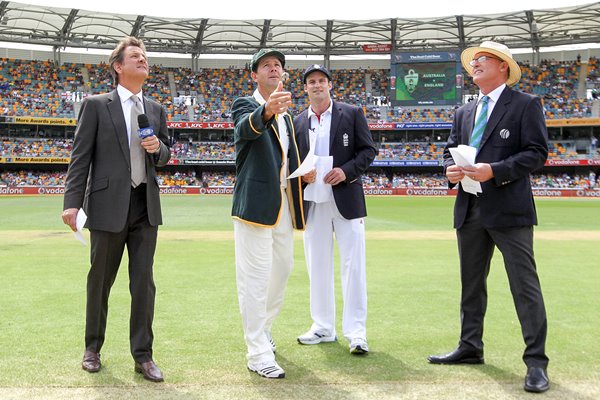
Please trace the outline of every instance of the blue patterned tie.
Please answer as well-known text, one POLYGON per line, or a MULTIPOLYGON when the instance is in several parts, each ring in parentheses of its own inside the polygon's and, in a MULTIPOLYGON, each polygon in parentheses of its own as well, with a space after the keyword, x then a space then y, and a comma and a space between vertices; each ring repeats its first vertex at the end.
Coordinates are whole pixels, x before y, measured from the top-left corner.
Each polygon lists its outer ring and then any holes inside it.
POLYGON ((486 127, 487 121, 488 108, 488 104, 489 96, 483 96, 481 100, 482 100, 482 106, 478 117, 475 123, 470 140, 470 146, 474 147, 478 149, 484 132, 486 127))

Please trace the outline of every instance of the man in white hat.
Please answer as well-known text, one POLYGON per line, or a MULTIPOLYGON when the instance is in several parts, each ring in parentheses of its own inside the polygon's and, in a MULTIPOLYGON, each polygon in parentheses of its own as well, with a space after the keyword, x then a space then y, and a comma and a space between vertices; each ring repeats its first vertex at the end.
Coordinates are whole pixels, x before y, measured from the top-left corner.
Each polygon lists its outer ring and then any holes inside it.
POLYGON ((526 346, 523 359, 528 368, 523 389, 532 392, 544 392, 550 387, 546 372, 548 358, 545 353, 547 322, 545 308, 533 252, 533 225, 538 224, 530 181, 530 174, 544 165, 548 155, 547 134, 542 104, 539 98, 510 88, 520 80, 521 71, 507 47, 499 43, 487 41, 478 46, 464 50, 461 56, 462 64, 480 90, 478 99, 463 106, 456 111, 451 132, 444 154, 444 167, 451 188, 467 177, 481 184, 482 192, 475 195, 465 192, 460 184, 454 211, 454 226, 457 231, 462 289, 461 300, 461 333, 458 348, 447 354, 427 357, 430 362, 436 364, 483 364, 483 325, 487 302, 486 280, 495 246, 502 253, 511 290, 526 346), (460 167, 455 164, 449 150, 459 145, 468 145, 477 148, 475 164, 468 167, 460 167))

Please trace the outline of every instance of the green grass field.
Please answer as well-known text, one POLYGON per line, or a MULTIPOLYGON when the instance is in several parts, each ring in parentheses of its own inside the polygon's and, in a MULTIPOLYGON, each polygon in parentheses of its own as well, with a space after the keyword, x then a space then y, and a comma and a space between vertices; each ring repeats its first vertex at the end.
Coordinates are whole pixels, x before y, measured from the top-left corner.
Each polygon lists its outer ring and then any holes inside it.
MULTIPOLYGON (((371 353, 364 358, 349 355, 346 341, 316 346, 299 346, 295 337, 309 328, 308 283, 300 233, 296 238, 296 264, 287 288, 286 303, 273 331, 278 348, 277 358, 288 376, 282 381, 268 381, 246 371, 245 351, 237 303, 229 197, 165 196, 163 202, 164 225, 160 230, 155 263, 157 298, 155 321, 155 359, 167 377, 165 384, 151 384, 134 373, 128 342, 129 297, 126 264, 122 267, 112 292, 106 343, 102 351, 103 369, 97 374, 88 374, 80 368, 83 344, 85 285, 90 249, 79 244, 61 220, 62 197, 0 197, 0 270, 3 282, 0 304, 0 399, 34 398, 267 399, 514 399, 535 397, 521 390, 525 367, 520 358, 524 347, 500 255, 495 256, 489 279, 489 303, 484 337, 486 364, 479 366, 440 366, 427 364, 426 355, 453 350, 459 336, 459 291, 457 250, 452 224, 453 198, 372 197, 368 199, 367 238, 369 305, 368 336, 371 353)), ((546 399, 600 399, 600 368, 596 365, 600 352, 600 266, 598 248, 600 240, 600 200, 537 199, 540 224, 536 229, 536 256, 549 316, 548 354, 552 389, 542 396, 546 399)))

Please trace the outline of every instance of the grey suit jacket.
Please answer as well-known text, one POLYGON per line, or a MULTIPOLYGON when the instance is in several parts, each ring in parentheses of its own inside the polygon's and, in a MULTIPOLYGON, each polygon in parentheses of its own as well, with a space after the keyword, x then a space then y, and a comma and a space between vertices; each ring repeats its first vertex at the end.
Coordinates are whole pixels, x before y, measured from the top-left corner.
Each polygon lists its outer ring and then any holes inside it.
MULTIPOLYGON (((88 97, 83 101, 79 116, 70 163, 65 186, 64 208, 83 208, 88 217, 86 227, 90 229, 114 232, 119 232, 124 228, 127 218, 131 191, 130 154, 125 119, 118 94, 115 90, 110 93, 88 97)), ((165 165, 170 158, 170 152, 166 122, 166 114, 161 105, 152 100, 144 98, 144 109, 155 134, 161 141, 159 152, 153 155, 146 153, 147 187, 147 209, 149 222, 153 226, 162 224, 158 184, 157 184, 155 167, 165 165)))

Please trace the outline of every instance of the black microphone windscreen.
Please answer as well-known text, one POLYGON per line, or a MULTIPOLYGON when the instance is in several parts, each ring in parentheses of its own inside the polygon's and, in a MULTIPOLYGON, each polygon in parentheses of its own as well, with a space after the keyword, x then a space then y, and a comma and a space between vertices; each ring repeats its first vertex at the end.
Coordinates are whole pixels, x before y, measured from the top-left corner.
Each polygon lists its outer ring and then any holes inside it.
POLYGON ((143 114, 139 114, 138 117, 138 127, 141 129, 147 128, 150 126, 149 121, 147 115, 143 114))

